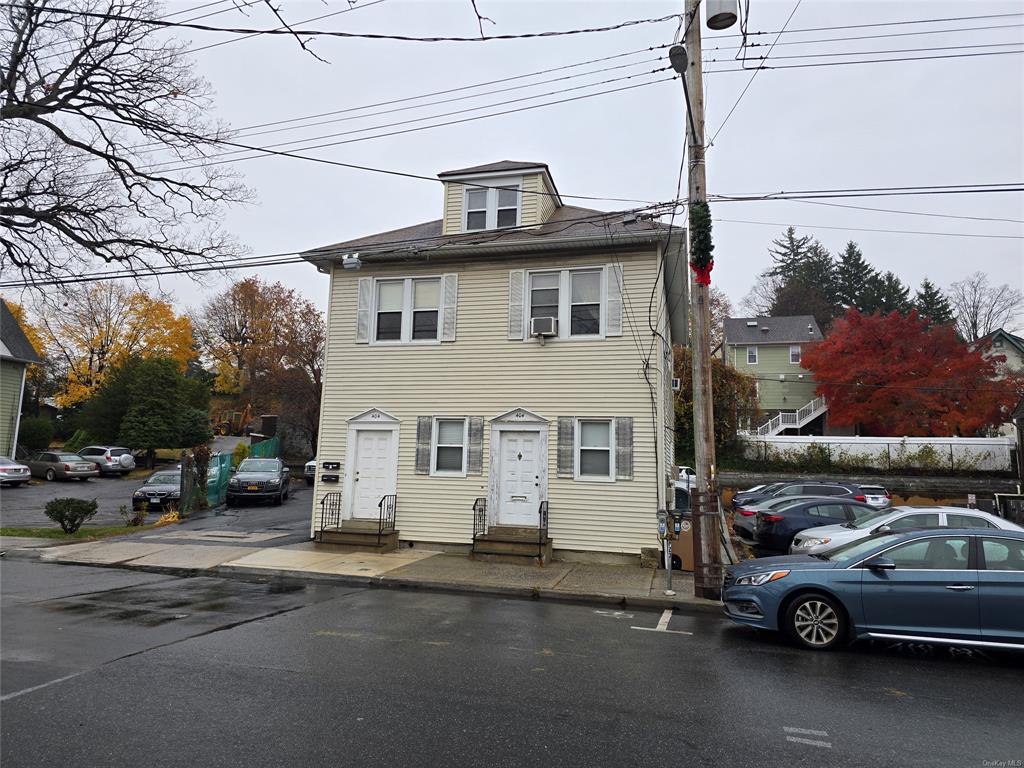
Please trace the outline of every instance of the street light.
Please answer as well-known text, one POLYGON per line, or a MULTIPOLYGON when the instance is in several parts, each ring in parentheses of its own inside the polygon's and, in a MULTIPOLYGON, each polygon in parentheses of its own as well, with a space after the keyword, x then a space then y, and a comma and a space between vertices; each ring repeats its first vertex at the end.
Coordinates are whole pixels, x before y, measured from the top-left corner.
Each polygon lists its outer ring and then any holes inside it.
POLYGON ((710 29, 717 30, 727 29, 736 23, 738 16, 737 10, 738 6, 737 0, 707 0, 706 4, 707 14, 707 25, 710 29))

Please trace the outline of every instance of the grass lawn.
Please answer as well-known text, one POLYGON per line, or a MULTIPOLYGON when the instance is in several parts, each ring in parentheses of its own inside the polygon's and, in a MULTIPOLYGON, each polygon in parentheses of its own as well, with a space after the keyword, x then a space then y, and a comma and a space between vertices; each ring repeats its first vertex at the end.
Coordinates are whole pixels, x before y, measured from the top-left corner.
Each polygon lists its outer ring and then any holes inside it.
POLYGON ((169 524, 155 522, 147 525, 130 527, 122 525, 81 528, 73 534, 65 534, 59 527, 47 528, 28 528, 0 527, 0 536, 45 538, 63 541, 87 541, 149 530, 169 524))

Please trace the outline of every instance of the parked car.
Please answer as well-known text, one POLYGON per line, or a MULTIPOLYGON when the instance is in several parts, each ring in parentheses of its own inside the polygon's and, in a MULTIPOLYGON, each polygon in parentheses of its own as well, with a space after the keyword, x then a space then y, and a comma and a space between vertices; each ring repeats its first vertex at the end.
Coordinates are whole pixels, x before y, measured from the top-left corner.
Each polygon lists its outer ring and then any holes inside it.
POLYGON ((861 486, 857 484, 834 481, 798 481, 782 484, 767 492, 765 488, 757 494, 743 500, 742 505, 756 504, 768 498, 784 496, 836 496, 849 497, 867 504, 867 498, 872 498, 874 506, 888 506, 891 502, 891 498, 886 490, 878 485, 866 486, 861 486))
POLYGON ((30 479, 31 473, 30 468, 25 465, 11 460, 11 459, 0 457, 0 486, 8 486, 15 487, 24 483, 30 479))
POLYGON ((750 546, 755 546, 755 530, 758 512, 771 512, 778 509, 783 509, 789 506, 808 500, 825 500, 829 498, 813 496, 801 497, 786 496, 782 497, 769 498, 756 505, 746 505, 738 507, 734 512, 733 527, 736 534, 744 543, 750 546))
POLYGON ((879 533, 819 555, 793 555, 749 561, 727 567, 724 592, 725 614, 736 623, 767 630, 782 631, 804 649, 830 650, 858 637, 983 647, 1024 649, 1024 537, 1024 532, 969 529, 939 529, 923 531, 879 533))
POLYGON ((732 508, 734 509, 747 503, 757 503, 757 501, 768 497, 776 490, 787 484, 779 482, 762 485, 756 485, 746 490, 736 493, 733 497, 731 501, 732 508))
POLYGON ((149 477, 141 487, 134 492, 132 499, 132 505, 133 511, 139 511, 145 503, 149 512, 166 512, 177 505, 180 499, 180 492, 181 476, 180 471, 158 471, 149 477))
POLYGON ((681 482, 687 490, 692 490, 696 485, 696 472, 692 467, 681 465, 677 467, 679 474, 678 480, 675 482, 681 482))
POLYGON ((863 539, 875 533, 937 527, 966 528, 982 528, 1020 531, 1024 529, 1007 520, 985 512, 954 507, 935 506, 925 507, 901 506, 882 510, 857 520, 803 531, 795 536, 790 548, 790 554, 814 554, 830 550, 842 545, 863 539))
POLYGON ((264 458, 249 458, 242 461, 228 483, 226 504, 230 506, 245 499, 256 500, 270 500, 276 505, 280 505, 288 498, 289 488, 289 469, 280 459, 264 458))
POLYGON ((315 482, 317 467, 317 462, 316 458, 313 458, 304 465, 304 478, 307 485, 312 486, 315 482))
POLYGON ((809 528, 837 525, 846 522, 852 522, 877 513, 876 509, 870 505, 847 498, 839 498, 832 497, 806 500, 770 511, 761 511, 757 513, 754 534, 756 548, 764 552, 787 554, 795 535, 809 528))
POLYGON ((79 455, 88 460, 95 462, 102 475, 108 474, 113 475, 125 475, 135 469, 136 465, 134 457, 128 448, 115 446, 88 446, 78 451, 79 455))
POLYGON ((42 451, 31 458, 27 461, 32 476, 52 481, 56 479, 77 479, 86 481, 90 478, 99 476, 99 470, 94 462, 87 460, 75 453, 50 451, 42 451))

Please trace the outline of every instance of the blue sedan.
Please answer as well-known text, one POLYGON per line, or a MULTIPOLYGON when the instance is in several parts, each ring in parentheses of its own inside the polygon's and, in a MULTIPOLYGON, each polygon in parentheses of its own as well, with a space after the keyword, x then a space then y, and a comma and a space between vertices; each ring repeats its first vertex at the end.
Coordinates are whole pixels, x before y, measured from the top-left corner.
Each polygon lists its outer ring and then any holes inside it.
POLYGON ((907 532, 877 534, 818 555, 795 555, 752 560, 727 568, 723 598, 727 616, 742 625, 783 632, 804 649, 828 650, 859 637, 1024 650, 1024 532, 971 529, 932 529, 907 532))

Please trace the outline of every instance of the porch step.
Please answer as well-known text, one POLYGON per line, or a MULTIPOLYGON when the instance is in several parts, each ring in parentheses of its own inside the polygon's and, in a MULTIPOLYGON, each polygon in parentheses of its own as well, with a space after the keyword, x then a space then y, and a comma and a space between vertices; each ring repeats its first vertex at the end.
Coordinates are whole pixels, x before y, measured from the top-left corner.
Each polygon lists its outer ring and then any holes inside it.
POLYGON ((512 563, 532 563, 542 565, 552 560, 552 540, 546 536, 542 542, 538 542, 538 534, 535 528, 529 536, 495 533, 493 527, 490 533, 474 540, 472 554, 472 559, 512 563))
POLYGON ((488 536, 499 538, 521 538, 530 539, 536 541, 538 536, 538 528, 535 526, 531 527, 527 526, 522 527, 493 525, 488 528, 488 536))
POLYGON ((376 525, 376 522, 372 531, 364 529, 353 529, 348 526, 347 522, 340 528, 325 529, 319 532, 319 541, 325 544, 346 545, 356 547, 360 550, 380 553, 394 551, 398 548, 399 536, 399 531, 395 531, 381 535, 379 545, 376 525))

